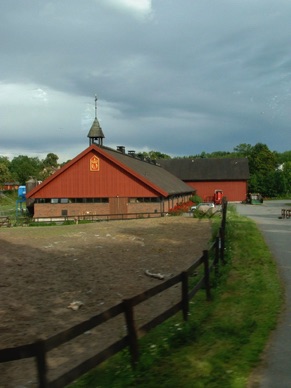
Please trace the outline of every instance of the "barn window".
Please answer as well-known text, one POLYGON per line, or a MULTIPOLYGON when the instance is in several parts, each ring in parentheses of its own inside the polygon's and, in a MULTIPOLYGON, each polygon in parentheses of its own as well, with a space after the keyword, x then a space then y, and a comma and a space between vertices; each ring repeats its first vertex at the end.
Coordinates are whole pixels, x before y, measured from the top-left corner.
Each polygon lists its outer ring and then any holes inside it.
POLYGON ((155 202, 153 203, 159 202, 162 200, 158 197, 142 197, 144 198, 140 198, 136 199, 138 200, 138 202, 150 203, 155 202))
POLYGON ((109 202, 109 198, 92 198, 92 202, 97 203, 107 203, 109 202))
POLYGON ((94 198, 72 198, 68 199, 68 202, 62 202, 65 203, 99 203, 109 203, 109 198, 96 198, 92 197, 94 198))

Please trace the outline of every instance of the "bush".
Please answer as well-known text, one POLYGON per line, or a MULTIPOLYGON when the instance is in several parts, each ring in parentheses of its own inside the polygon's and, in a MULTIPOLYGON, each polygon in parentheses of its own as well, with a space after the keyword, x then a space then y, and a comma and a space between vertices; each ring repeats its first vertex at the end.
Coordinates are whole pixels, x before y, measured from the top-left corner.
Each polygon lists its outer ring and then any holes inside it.
POLYGON ((169 210, 169 214, 174 216, 184 214, 182 213, 189 212, 191 206, 195 205, 194 204, 193 202, 189 200, 190 201, 184 202, 179 203, 169 210))
POLYGON ((197 195, 195 195, 191 197, 190 198, 189 200, 193 202, 193 203, 197 205, 198 204, 202 202, 203 202, 201 197, 197 195))

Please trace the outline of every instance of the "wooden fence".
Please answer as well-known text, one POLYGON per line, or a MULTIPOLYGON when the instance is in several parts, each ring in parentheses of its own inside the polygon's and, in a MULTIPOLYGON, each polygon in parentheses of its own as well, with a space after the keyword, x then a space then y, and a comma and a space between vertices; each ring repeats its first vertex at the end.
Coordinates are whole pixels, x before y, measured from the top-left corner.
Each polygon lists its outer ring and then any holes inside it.
POLYGON ((65 216, 43 217, 37 217, 33 218, 32 222, 53 223, 62 223, 70 221, 76 223, 84 221, 96 222, 103 221, 122 220, 139 219, 157 217, 162 217, 167 214, 164 212, 142 212, 144 213, 137 212, 132 213, 108 214, 88 214, 72 216, 65 216))
POLYGON ((201 257, 192 264, 188 269, 173 277, 144 292, 129 299, 124 300, 118 304, 99 314, 45 340, 40 340, 34 343, 12 348, 0 349, 0 363, 34 357, 36 361, 39 388, 60 388, 64 387, 112 356, 127 347, 129 347, 133 369, 139 360, 139 349, 138 338, 166 320, 178 312, 182 310, 183 319, 187 322, 189 310, 189 302, 202 287, 205 291, 207 301, 211 299, 211 291, 210 276, 211 270, 217 276, 220 264, 224 264, 225 232, 227 203, 225 199, 222 208, 222 219, 218 234, 215 240, 209 250, 204 250, 201 257), (52 381, 48 381, 47 375, 48 371, 46 358, 46 354, 50 351, 121 314, 124 314, 127 328, 127 333, 124 337, 112 344, 108 347, 52 381), (181 284, 181 300, 177 303, 148 322, 137 328, 134 318, 134 307, 141 303, 179 283, 181 284), (199 267, 202 267, 202 274, 194 286, 189 290, 189 277, 195 273, 199 267))

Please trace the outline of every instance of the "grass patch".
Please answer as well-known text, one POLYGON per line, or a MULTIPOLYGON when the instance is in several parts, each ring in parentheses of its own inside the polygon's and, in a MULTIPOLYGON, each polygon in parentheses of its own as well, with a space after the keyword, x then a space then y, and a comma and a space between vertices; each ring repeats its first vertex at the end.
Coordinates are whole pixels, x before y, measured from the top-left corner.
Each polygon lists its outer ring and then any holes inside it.
POLYGON ((24 222, 27 226, 30 220, 26 215, 26 203, 24 202, 21 204, 16 202, 18 199, 18 192, 14 190, 9 191, 5 191, 0 193, 0 216, 5 216, 9 217, 12 225, 15 226, 22 225, 24 222))
POLYGON ((227 239, 225 256, 227 263, 220 271, 221 275, 212 291, 212 302, 205 301, 205 294, 201 291, 191 302, 191 312, 187 323, 182 322, 181 313, 174 317, 153 330, 140 340, 141 359, 135 371, 131 369, 128 351, 124 351, 104 363, 73 384, 72 388, 91 387, 145 387, 149 388, 164 387, 183 387, 188 388, 212 387, 237 388, 246 387, 248 378, 253 368, 257 365, 270 333, 276 325, 278 315, 283 302, 283 292, 275 264, 261 234, 253 221, 237 215, 234 209, 230 207, 228 211, 226 231, 227 239))
POLYGON ((16 208, 17 192, 11 191, 0 192, 0 215, 3 216, 10 216, 15 217, 16 212, 16 208))

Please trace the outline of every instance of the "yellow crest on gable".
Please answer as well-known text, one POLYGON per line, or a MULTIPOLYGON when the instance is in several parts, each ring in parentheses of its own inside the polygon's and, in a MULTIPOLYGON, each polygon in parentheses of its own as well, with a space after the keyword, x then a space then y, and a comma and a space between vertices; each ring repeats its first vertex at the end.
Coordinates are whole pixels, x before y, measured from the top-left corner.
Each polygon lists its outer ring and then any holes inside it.
POLYGON ((94 155, 90 159, 90 171, 99 171, 100 167, 100 162, 98 157, 94 155))

